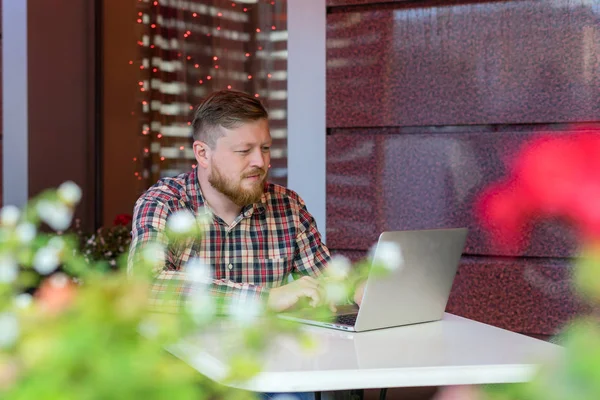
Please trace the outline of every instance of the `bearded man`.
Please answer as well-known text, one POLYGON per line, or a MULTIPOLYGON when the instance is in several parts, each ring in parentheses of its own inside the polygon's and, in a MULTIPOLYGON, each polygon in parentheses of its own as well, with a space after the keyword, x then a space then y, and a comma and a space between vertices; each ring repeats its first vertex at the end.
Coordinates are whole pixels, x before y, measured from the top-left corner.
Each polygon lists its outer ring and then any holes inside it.
POLYGON ((183 271, 190 260, 200 260, 210 268, 211 276, 210 290, 215 294, 244 299, 253 297, 265 300, 268 307, 277 312, 288 310, 304 299, 314 306, 324 301, 317 278, 330 260, 330 252, 323 243, 315 221, 298 194, 286 188, 267 181, 272 141, 269 128, 267 111, 257 98, 242 92, 226 90, 212 93, 198 106, 192 123, 193 149, 197 164, 196 168, 175 177, 163 178, 145 192, 135 204, 129 264, 129 270, 135 269, 135 254, 147 243, 158 241, 166 246, 165 265, 157 269, 153 293, 158 294, 172 283, 180 286, 181 301, 176 301, 180 305, 185 303, 186 287, 183 271), (180 211, 186 211, 195 216, 206 212, 210 219, 199 240, 186 240, 184 245, 167 244, 165 232, 168 217, 180 211), (292 274, 300 278, 291 281, 287 278, 292 274))

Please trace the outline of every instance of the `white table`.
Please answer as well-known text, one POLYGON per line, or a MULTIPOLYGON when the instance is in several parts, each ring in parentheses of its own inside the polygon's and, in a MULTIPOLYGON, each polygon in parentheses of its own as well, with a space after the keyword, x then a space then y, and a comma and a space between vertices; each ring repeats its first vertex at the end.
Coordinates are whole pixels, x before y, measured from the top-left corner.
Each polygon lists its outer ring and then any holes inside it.
MULTIPOLYGON (((539 363, 550 362, 561 356, 563 348, 553 344, 446 313, 441 321, 359 333, 349 333, 323 328, 305 326, 306 331, 319 343, 316 352, 309 354, 302 350, 295 341, 288 337, 274 338, 272 346, 266 353, 263 371, 252 380, 235 386, 239 388, 257 392, 294 392, 381 388, 526 382, 532 378, 539 363)), ((168 350, 204 375, 219 382, 225 377, 227 356, 233 349, 222 342, 227 328, 220 328, 212 332, 182 342, 168 350)))

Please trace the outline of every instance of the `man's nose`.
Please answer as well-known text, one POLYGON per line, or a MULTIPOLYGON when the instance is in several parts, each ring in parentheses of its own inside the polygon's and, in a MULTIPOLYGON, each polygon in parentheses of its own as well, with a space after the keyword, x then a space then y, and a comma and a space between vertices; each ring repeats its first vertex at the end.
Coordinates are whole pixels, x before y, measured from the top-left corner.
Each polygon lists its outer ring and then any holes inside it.
POLYGON ((263 170, 266 164, 266 160, 267 154, 266 154, 260 149, 253 151, 252 156, 251 163, 251 167, 259 168, 263 170))

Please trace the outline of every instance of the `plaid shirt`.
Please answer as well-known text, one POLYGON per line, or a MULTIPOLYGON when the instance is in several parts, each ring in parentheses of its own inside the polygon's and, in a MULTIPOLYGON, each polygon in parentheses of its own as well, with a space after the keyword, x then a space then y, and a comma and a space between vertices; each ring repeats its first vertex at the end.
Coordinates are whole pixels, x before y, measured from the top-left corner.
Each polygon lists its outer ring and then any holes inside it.
POLYGON ((167 305, 157 303, 159 296, 170 283, 178 295, 173 306, 180 306, 184 301, 189 288, 182 271, 189 259, 197 257, 212 268, 212 279, 211 292, 229 297, 245 298, 267 296, 268 288, 283 285, 290 274, 318 276, 330 258, 329 250, 322 242, 314 219, 308 211, 302 199, 294 192, 281 186, 269 183, 265 183, 265 191, 259 202, 244 207, 240 214, 230 226, 217 216, 212 216, 211 222, 204 226, 201 240, 189 240, 183 245, 169 245, 164 232, 167 218, 176 211, 188 210, 198 217, 198 213, 207 212, 195 170, 170 178, 163 178, 140 197, 135 205, 129 263, 129 269, 135 268, 134 256, 146 243, 158 241, 167 247, 166 264, 162 269, 155 271, 157 276, 153 286, 153 305, 167 305))

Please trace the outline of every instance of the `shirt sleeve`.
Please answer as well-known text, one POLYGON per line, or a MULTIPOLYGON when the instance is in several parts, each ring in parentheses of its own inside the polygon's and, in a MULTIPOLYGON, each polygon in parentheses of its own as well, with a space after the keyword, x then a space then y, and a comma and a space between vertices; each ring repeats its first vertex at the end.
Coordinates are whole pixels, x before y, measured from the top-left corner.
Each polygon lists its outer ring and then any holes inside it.
MULTIPOLYGON (((214 296, 227 299, 227 302, 216 302, 222 308, 230 300, 242 301, 250 298, 263 299, 268 296, 268 288, 247 283, 237 283, 232 281, 211 279, 206 285, 191 285, 186 278, 186 274, 182 270, 179 248, 169 243, 165 231, 167 218, 173 211, 168 205, 156 199, 148 198, 140 198, 135 206, 134 211, 132 234, 132 240, 129 253, 127 269, 129 274, 134 274, 140 263, 140 256, 145 246, 151 243, 157 243, 165 248, 164 265, 159 265, 152 271, 154 278, 150 295, 150 306, 154 311, 177 312, 189 301, 194 301, 198 296, 190 296, 194 291, 203 290, 214 296)), ((221 308, 216 311, 220 313, 227 311, 221 308)))
POLYGON ((296 250, 294 258, 294 271, 303 275, 308 275, 316 277, 321 275, 330 260, 330 251, 322 241, 320 232, 318 230, 316 222, 311 214, 307 210, 304 204, 300 210, 300 224, 296 240, 296 250))

